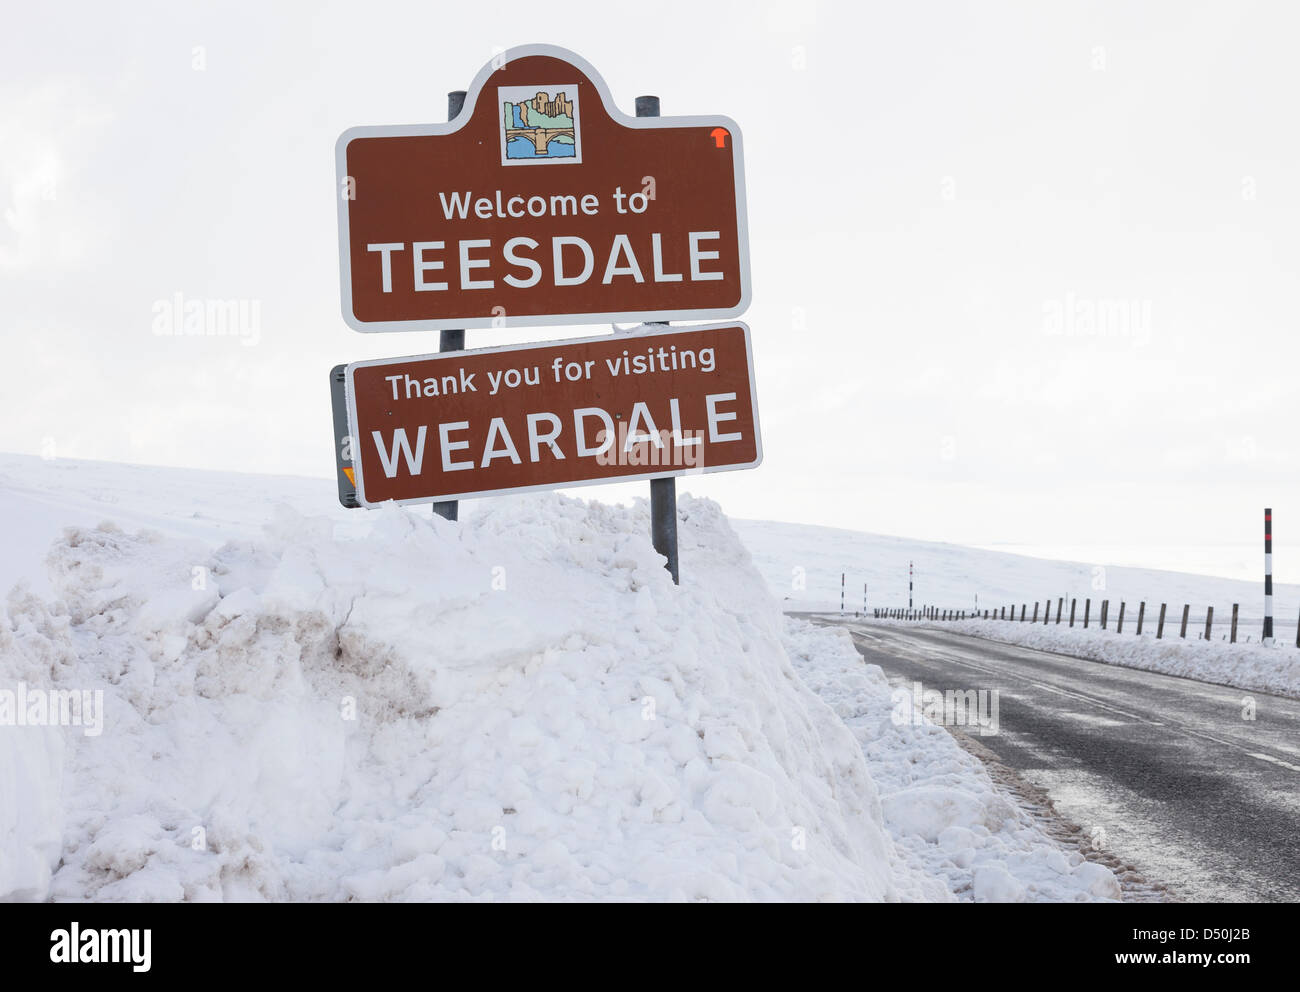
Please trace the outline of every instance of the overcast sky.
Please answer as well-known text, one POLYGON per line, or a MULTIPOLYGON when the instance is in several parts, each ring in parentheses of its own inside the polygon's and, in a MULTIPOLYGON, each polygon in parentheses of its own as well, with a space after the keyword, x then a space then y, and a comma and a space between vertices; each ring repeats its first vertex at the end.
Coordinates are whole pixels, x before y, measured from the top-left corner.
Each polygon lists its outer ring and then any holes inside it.
MULTIPOLYGON (((342 361, 436 351, 435 333, 356 334, 340 319, 333 152, 338 133, 353 125, 443 121, 448 89, 463 88, 498 49, 537 41, 569 47, 593 64, 626 114, 638 94, 658 93, 665 114, 729 114, 744 130, 753 276, 752 328, 766 460, 759 470, 692 479, 682 487, 717 498, 732 515, 799 521, 940 540, 1082 547, 1257 543, 1262 506, 1274 505, 1280 557, 1300 544, 1300 473, 1295 457, 1300 293, 1297 11, 1290 3, 639 3, 618 17, 610 3, 442 4, 26 4, 10 10, 0 44, 0 331, 7 360, 0 450, 170 465, 333 477, 327 370, 342 361), (154 305, 174 296, 259 302, 259 340, 155 336, 154 305)), ((469 332, 469 347, 600 332, 592 328, 469 332)), ((643 484, 583 493, 623 497, 643 484)))

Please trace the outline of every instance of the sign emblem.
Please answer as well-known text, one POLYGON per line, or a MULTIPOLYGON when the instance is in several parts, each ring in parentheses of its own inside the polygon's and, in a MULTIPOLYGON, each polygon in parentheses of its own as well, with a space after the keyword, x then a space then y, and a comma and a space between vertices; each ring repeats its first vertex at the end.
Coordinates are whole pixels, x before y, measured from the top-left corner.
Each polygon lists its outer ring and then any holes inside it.
POLYGON ((501 86, 497 91, 502 110, 502 165, 562 162, 567 163, 581 163, 581 149, 578 113, 579 94, 575 85, 501 86))

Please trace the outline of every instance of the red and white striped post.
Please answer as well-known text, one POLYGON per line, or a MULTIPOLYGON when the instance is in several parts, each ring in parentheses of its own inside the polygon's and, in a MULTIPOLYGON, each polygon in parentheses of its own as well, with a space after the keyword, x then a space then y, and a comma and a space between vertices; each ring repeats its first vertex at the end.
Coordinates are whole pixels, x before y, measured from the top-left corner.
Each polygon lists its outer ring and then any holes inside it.
POLYGON ((1266 508, 1264 524, 1265 532, 1265 589, 1263 631, 1263 641, 1266 645, 1273 643, 1273 622, 1272 533, 1271 508, 1266 508))

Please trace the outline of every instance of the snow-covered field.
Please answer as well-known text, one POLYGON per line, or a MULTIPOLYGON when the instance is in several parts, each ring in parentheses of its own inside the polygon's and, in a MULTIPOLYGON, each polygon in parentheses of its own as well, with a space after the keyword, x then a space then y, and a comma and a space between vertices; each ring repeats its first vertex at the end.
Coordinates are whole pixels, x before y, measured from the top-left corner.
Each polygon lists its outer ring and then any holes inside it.
MULTIPOLYGON (((868 585, 868 608, 895 608, 908 606, 908 563, 915 563, 913 602, 954 610, 994 609, 1010 606, 1052 600, 1054 612, 1058 598, 1077 598, 1081 617, 1084 598, 1091 598, 1094 620, 1101 600, 1110 599, 1112 619, 1117 615, 1120 600, 1127 602, 1127 617, 1136 618, 1138 603, 1146 601, 1148 624, 1153 624, 1161 603, 1168 603, 1169 617, 1180 616, 1185 602, 1203 630, 1207 605, 1214 608, 1215 637, 1226 633, 1234 602, 1240 604, 1239 640, 1257 642, 1262 632, 1263 600, 1262 534, 1259 555, 1260 579, 1254 582, 1213 576, 1113 565, 1100 548, 1095 561, 1060 561, 969 547, 789 523, 738 520, 733 523, 775 596, 790 610, 839 610, 841 573, 845 574, 845 607, 850 612, 862 610, 864 583, 868 585)), ((1297 618, 1300 614, 1300 585, 1275 583, 1275 637, 1295 651, 1297 618)), ((1275 558, 1290 554, 1290 546, 1275 542, 1275 558)))
POLYGON ((1018 617, 1020 606, 1052 600, 1053 624, 974 621, 941 624, 946 629, 1082 657, 1258 691, 1300 696, 1300 652, 1295 645, 1300 586, 1275 583, 1275 644, 1261 645, 1263 584, 1210 576, 1082 562, 1055 561, 974 548, 785 523, 739 520, 733 523, 771 589, 787 611, 839 612, 841 571, 846 574, 845 608, 850 613, 863 610, 862 583, 868 584, 867 609, 906 607, 908 562, 914 562, 914 604, 971 612, 1015 605, 1018 617), (1233 603, 1239 604, 1238 644, 1227 643, 1233 603), (1160 603, 1168 604, 1164 638, 1155 639, 1160 603), (1101 600, 1110 599, 1109 630, 1098 627, 1101 600), (1191 607, 1187 639, 1178 638, 1184 602, 1191 607), (1214 609, 1211 641, 1203 640, 1207 606, 1214 609), (1127 603, 1124 633, 1114 633, 1121 601, 1127 603), (1138 605, 1147 602, 1143 634, 1136 637, 1138 605), (1084 599, 1092 599, 1090 628, 1082 629, 1084 599), (1076 627, 1067 627, 1070 598, 1077 599, 1076 627), (1064 598, 1066 621, 1055 624, 1055 611, 1064 598))
POLYGON ((1114 875, 1047 837, 940 727, 895 724, 889 688, 880 669, 864 666, 845 635, 784 617, 717 505, 684 497, 678 505, 684 585, 674 588, 650 544, 646 506, 614 507, 548 495, 478 502, 457 527, 418 510, 342 511, 328 482, 3 457, 5 583, 19 582, 0 613, 0 691, 90 693, 96 727, 0 726, 0 897, 61 900, 370 899, 992 900, 1118 898, 1114 875))

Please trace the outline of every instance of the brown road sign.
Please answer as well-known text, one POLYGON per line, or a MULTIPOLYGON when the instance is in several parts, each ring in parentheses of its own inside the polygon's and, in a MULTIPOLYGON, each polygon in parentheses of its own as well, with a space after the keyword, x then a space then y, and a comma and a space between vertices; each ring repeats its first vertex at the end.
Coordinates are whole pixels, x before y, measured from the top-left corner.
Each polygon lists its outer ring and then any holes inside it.
POLYGON ((653 331, 353 363, 346 369, 348 422, 357 494, 360 505, 438 501, 615 481, 627 481, 756 467, 762 456, 748 326, 740 323, 653 331))
POLYGON ((509 50, 478 73, 457 119, 447 124, 351 128, 340 137, 336 147, 343 316, 351 327, 362 332, 736 317, 748 307, 750 290, 741 133, 728 117, 629 118, 614 106, 603 80, 585 61, 564 49, 535 44, 509 50))

